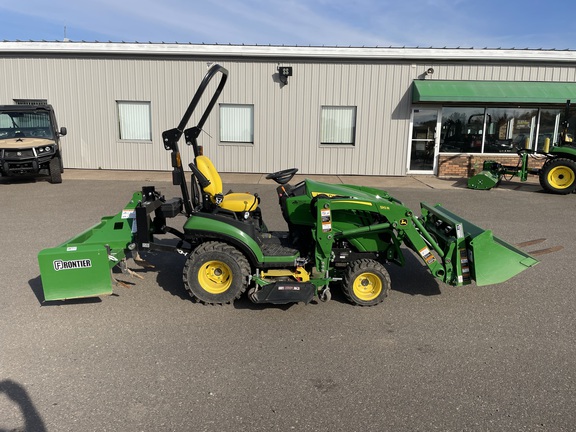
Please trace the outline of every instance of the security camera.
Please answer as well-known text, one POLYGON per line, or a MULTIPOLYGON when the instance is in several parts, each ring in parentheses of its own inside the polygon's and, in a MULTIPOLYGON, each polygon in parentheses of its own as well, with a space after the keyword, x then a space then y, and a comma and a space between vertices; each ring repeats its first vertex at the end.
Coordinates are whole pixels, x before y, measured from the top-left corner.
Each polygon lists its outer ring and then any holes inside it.
POLYGON ((428 75, 432 75, 434 73, 434 69, 431 67, 427 69, 426 74, 428 75))

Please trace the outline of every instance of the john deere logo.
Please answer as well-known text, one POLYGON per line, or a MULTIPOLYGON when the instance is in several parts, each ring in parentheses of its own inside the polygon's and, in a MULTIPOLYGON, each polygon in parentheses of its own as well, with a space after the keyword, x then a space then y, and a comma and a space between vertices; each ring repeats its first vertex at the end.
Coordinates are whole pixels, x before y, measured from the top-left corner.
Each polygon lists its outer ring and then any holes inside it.
POLYGON ((68 261, 58 260, 53 261, 54 270, 56 271, 72 269, 87 268, 93 267, 90 259, 84 259, 82 260, 72 260, 68 261))
POLYGON ((408 223, 407 219, 401 219, 400 221, 400 225, 403 226, 409 225, 408 224, 408 223))

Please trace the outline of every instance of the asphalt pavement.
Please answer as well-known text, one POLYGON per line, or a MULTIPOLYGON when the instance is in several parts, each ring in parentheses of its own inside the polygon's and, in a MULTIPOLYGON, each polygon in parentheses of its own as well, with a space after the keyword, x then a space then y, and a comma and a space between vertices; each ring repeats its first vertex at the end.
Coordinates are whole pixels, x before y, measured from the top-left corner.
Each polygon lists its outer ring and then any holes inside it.
MULTIPOLYGON (((574 277, 576 196, 545 195, 536 182, 508 182, 490 191, 467 190, 463 180, 413 176, 405 177, 322 176, 323 181, 380 186, 418 213, 420 202, 438 203, 513 244, 523 244, 526 251, 535 252, 540 263, 502 284, 483 287, 451 287, 436 281, 410 251, 404 268, 389 265, 393 291, 381 305, 369 308, 353 307, 335 288, 331 302, 278 306, 253 304, 244 297, 231 306, 207 306, 190 301, 182 282, 183 256, 165 253, 145 256, 156 268, 142 274, 145 280, 125 279, 128 287, 115 287, 113 296, 65 302, 44 302, 37 260, 38 251, 59 244, 97 223, 102 216, 118 213, 142 185, 154 185, 168 197, 179 195, 168 173, 65 170, 63 184, 53 185, 44 180, 0 180, 0 431, 561 431, 573 431, 576 424, 576 292, 574 277)), ((262 175, 224 174, 227 190, 258 192, 266 224, 273 230, 286 229, 278 208, 274 184, 262 175)), ((173 226, 180 229, 185 219, 179 216, 171 220, 173 226)))

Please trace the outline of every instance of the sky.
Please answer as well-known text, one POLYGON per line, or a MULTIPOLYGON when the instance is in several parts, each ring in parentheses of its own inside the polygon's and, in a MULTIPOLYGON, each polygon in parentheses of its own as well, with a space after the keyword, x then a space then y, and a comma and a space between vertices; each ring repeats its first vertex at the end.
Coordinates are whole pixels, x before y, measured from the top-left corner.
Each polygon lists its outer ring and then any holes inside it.
POLYGON ((0 40, 62 41, 65 37, 73 41, 135 42, 254 45, 388 47, 435 47, 546 49, 576 49, 576 0, 422 0, 129 0, 0 0, 0 40))

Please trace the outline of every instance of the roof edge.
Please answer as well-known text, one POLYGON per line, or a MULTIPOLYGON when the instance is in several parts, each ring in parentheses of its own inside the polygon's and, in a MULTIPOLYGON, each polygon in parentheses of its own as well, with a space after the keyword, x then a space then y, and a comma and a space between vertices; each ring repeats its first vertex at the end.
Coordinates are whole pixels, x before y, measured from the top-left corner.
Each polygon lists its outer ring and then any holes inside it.
POLYGON ((576 51, 570 50, 537 49, 461 48, 377 47, 303 46, 195 44, 170 43, 107 42, 42 41, 0 41, 0 53, 24 54, 29 53, 56 54, 131 55, 198 56, 244 57, 309 58, 322 58, 370 60, 402 59, 462 60, 526 60, 540 62, 576 62, 576 51))

